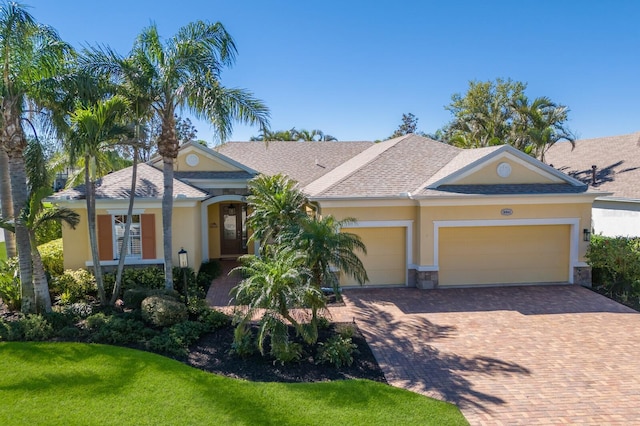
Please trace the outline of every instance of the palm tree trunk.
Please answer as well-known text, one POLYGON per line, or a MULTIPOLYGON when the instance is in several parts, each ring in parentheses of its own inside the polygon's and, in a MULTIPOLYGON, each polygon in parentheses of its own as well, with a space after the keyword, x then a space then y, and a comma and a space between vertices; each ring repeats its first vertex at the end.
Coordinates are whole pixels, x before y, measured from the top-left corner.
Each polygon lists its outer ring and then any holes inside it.
POLYGON ((31 251, 33 262, 33 276, 36 310, 39 313, 45 312, 50 314, 52 305, 47 278, 43 264, 37 245, 34 230, 30 230, 31 251))
MULTIPOLYGON (((9 170, 8 156, 4 149, 0 143, 0 215, 5 218, 13 217, 13 203, 11 193, 11 184, 9 170)), ((6 245, 7 258, 14 257, 17 255, 16 246, 15 234, 7 230, 4 230, 4 238, 6 245)))
POLYGON ((138 151, 137 147, 134 147, 133 159, 131 188, 125 228, 122 245, 119 254, 119 259, 116 276, 113 292, 110 301, 111 305, 115 305, 116 302, 121 289, 122 278, 127 249, 129 240, 132 217, 135 197, 137 173, 138 151))
POLYGON ((98 245, 96 227, 95 198, 95 186, 89 172, 91 158, 87 155, 85 158, 85 174, 86 196, 86 200, 90 246, 94 268, 94 274, 96 281, 100 303, 103 306, 107 304, 101 265, 98 250, 98 245))
POLYGON ((163 236, 164 266, 165 276, 165 290, 173 290, 172 238, 172 223, 173 201, 173 184, 174 170, 173 166, 174 160, 172 157, 163 157, 163 167, 164 189, 162 202, 163 236))
MULTIPOLYGON (((35 295, 32 278, 32 268, 31 245, 28 231, 22 220, 16 220, 15 225, 16 246, 18 253, 21 286, 22 292, 22 302, 21 311, 24 313, 35 313, 35 295)), ((14 218, 20 218, 23 210, 26 205, 27 195, 27 187, 24 160, 23 156, 12 156, 10 153, 9 160, 9 167, 12 178, 11 185, 14 204, 14 210, 13 214, 14 218)))
POLYGON ((16 110, 15 105, 10 99, 4 98, 2 106, 3 123, 2 132, 2 142, 8 158, 11 187, 11 194, 13 202, 13 216, 15 220, 15 230, 16 246, 18 254, 22 295, 22 304, 21 309, 23 313, 35 313, 35 296, 32 278, 32 268, 31 247, 29 234, 25 224, 19 219, 26 205, 28 196, 25 164, 23 154, 27 144, 26 139, 20 123, 20 113, 16 110))

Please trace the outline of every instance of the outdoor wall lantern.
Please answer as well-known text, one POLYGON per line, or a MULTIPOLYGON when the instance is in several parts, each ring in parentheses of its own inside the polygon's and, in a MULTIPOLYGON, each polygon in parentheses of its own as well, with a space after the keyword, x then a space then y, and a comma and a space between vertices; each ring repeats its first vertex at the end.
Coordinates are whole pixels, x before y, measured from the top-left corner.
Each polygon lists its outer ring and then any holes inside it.
POLYGON ((178 253, 179 257, 179 264, 180 268, 188 268, 188 255, 187 251, 182 248, 181 249, 178 253))
POLYGON ((591 233, 590 230, 585 228, 584 230, 583 228, 583 241, 588 242, 589 242, 591 237, 591 233))

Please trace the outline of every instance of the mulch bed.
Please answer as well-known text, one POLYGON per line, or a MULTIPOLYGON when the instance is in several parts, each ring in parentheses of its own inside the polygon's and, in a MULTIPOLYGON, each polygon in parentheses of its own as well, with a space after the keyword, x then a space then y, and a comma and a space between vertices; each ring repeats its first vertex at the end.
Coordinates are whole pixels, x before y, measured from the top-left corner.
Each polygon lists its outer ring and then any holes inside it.
POLYGON ((589 289, 604 296, 626 306, 639 312, 640 312, 640 299, 638 296, 634 297, 629 297, 625 298, 618 294, 612 294, 603 286, 595 285, 589 289))
MULTIPOLYGON (((359 347, 353 357, 355 362, 350 366, 342 366, 339 370, 330 364, 316 364, 313 359, 315 352, 314 348, 304 345, 304 356, 301 361, 289 363, 283 365, 267 357, 263 357, 258 353, 246 358, 241 358, 231 353, 231 344, 233 340, 233 327, 229 326, 204 336, 194 345, 190 349, 190 354, 185 362, 195 368, 229 377, 262 382, 314 382, 349 379, 366 379, 386 383, 384 376, 365 340, 357 328, 352 340, 359 347)), ((329 328, 319 331, 319 341, 323 341, 335 334, 335 324, 329 328)))

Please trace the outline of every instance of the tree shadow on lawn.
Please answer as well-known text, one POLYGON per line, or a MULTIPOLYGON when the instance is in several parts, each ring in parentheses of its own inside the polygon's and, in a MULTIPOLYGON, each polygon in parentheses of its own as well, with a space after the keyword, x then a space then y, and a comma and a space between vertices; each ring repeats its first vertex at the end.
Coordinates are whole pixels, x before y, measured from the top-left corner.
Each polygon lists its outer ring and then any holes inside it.
POLYGON ((462 407, 473 407, 485 412, 491 412, 489 404, 500 405, 506 402, 501 398, 475 390, 472 382, 464 377, 469 373, 480 373, 491 376, 502 375, 531 375, 530 370, 518 364, 490 357, 478 356, 470 358, 454 354, 441 352, 429 342, 456 337, 456 327, 435 324, 423 317, 405 317, 397 305, 387 299, 380 300, 374 297, 361 298, 352 293, 348 298, 357 313, 356 320, 387 379, 390 384, 450 402, 462 407))

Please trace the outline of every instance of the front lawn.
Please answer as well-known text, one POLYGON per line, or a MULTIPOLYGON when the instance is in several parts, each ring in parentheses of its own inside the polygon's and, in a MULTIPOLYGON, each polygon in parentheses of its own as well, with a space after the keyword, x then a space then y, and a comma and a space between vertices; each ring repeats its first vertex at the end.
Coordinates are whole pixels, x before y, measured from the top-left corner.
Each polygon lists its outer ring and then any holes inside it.
POLYGON ((62 343, 2 342, 0 348, 0 424, 140 424, 284 424, 343 424, 462 425, 468 423, 455 406, 386 385, 364 380, 352 380, 304 384, 262 383, 237 380, 207 373, 158 355, 126 348, 94 344, 62 343))

